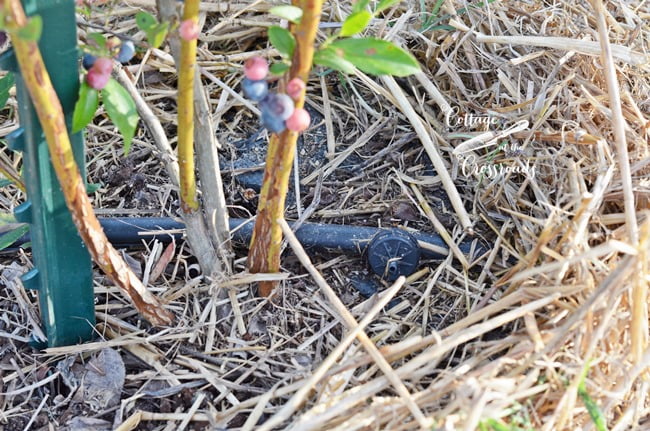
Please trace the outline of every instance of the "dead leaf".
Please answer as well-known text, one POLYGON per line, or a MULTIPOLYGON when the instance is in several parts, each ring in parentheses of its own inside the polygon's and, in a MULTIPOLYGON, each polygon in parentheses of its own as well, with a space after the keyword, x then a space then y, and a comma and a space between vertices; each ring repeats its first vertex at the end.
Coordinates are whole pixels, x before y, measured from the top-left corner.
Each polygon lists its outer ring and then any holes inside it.
POLYGON ((122 389, 125 381, 125 366, 119 353, 115 350, 109 348, 105 348, 94 358, 85 365, 86 372, 83 379, 81 393, 83 397, 83 402, 87 404, 96 411, 104 410, 104 409, 118 405, 120 401, 122 389))
POLYGON ((176 245, 173 239, 172 242, 167 246, 157 262, 151 271, 149 279, 149 283, 154 283, 158 278, 162 274, 169 263, 170 263, 174 256, 175 250, 176 245))
POLYGON ((75 417, 69 421, 63 431, 110 431, 112 428, 112 424, 104 420, 94 418, 82 417, 75 417))
POLYGON ((394 218, 405 221, 415 221, 419 220, 419 215, 409 203, 403 201, 399 201, 392 204, 392 213, 394 218))

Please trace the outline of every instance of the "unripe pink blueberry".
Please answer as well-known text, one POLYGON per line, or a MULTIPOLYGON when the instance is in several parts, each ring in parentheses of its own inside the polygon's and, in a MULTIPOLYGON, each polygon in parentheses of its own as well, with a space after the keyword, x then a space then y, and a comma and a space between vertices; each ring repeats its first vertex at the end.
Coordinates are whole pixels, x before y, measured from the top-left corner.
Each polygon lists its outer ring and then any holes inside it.
POLYGON ((115 37, 110 37, 106 42, 106 48, 110 50, 111 50, 116 47, 117 47, 121 44, 121 40, 117 37, 113 36, 115 37))
POLYGON ((304 108, 298 108, 293 111, 293 113, 286 121, 286 127, 290 130, 296 132, 301 132, 305 130, 309 127, 310 121, 310 114, 304 108))
POLYGON ((88 85, 92 88, 96 90, 100 90, 104 88, 108 82, 110 78, 110 73, 103 73, 93 67, 88 72, 86 76, 86 81, 88 85))
POLYGON ((305 89, 306 86, 303 80, 299 78, 292 78, 287 84, 286 88, 286 92, 292 99, 297 100, 305 89))
POLYGON ((179 29, 179 33, 181 38, 187 41, 195 40, 198 39, 199 33, 199 29, 198 25, 193 19, 188 19, 181 22, 179 29))
POLYGON ((267 62, 263 57, 256 56, 247 60, 244 65, 244 73, 247 78, 253 81, 257 81, 265 79, 268 73, 269 67, 267 62))
POLYGON ((105 57, 101 57, 96 59, 96 60, 91 68, 103 75, 110 75, 113 67, 113 60, 105 57))

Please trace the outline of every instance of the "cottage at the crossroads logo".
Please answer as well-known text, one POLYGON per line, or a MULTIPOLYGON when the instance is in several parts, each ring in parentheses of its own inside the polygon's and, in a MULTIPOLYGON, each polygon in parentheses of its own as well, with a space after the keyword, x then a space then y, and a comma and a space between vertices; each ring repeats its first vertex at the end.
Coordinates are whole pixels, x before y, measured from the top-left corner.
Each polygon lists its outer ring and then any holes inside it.
POLYGON ((501 151, 506 154, 519 156, 523 154, 523 150, 519 144, 507 139, 510 135, 526 130, 529 125, 528 120, 521 120, 507 127, 502 126, 500 118, 493 116, 481 116, 468 113, 461 114, 458 107, 453 107, 446 113, 445 122, 450 129, 456 131, 468 131, 479 128, 488 130, 458 144, 452 153, 459 160, 462 173, 466 176, 482 176, 491 179, 513 173, 526 175, 532 178, 535 174, 535 166, 531 166, 530 161, 519 157, 513 157, 509 164, 493 162, 492 157, 485 158, 478 155, 476 151, 487 148, 492 148, 492 156, 501 151))

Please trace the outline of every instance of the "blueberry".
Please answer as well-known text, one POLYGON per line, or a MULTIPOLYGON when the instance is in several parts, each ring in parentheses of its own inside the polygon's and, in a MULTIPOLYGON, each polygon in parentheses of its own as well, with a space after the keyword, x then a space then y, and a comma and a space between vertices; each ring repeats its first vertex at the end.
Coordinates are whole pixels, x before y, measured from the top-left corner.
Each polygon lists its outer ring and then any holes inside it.
POLYGON ((82 60, 82 65, 84 69, 89 70, 94 64, 97 58, 94 56, 87 53, 83 55, 82 60))
POLYGON ((260 80, 265 79, 268 73, 269 69, 268 62, 263 58, 258 56, 254 56, 246 61, 244 67, 244 72, 246 77, 252 80, 260 80))
POLYGON ((296 77, 292 79, 287 83, 286 88, 286 92, 292 99, 297 100, 305 89, 307 84, 301 79, 296 77))
POLYGON ((178 29, 181 38, 186 41, 190 41, 198 39, 200 31, 198 24, 195 20, 189 19, 185 19, 187 20, 182 21, 178 29))
POLYGON ((285 121, 279 117, 274 115, 268 111, 262 110, 261 119, 262 125, 270 132, 275 133, 279 133, 285 130, 286 126, 285 125, 285 121))
POLYGON ((310 114, 304 109, 300 108, 294 110, 293 114, 286 121, 286 127, 290 130, 297 132, 301 132, 305 130, 309 127, 310 121, 310 114))
POLYGON ((284 121, 288 119, 293 114, 294 108, 294 103, 292 99, 285 94, 270 94, 260 102, 259 107, 262 112, 267 112, 274 116, 279 118, 284 121))
POLYGON ((241 87, 244 94, 247 98, 253 101, 261 101, 267 96, 268 92, 268 83, 264 80, 254 81, 247 78, 244 78, 241 83, 241 87))
POLYGON ((115 58, 120 63, 124 64, 131 60, 135 54, 135 46, 133 42, 129 40, 126 40, 121 43, 119 51, 115 58))
POLYGON ((86 81, 88 85, 92 88, 96 90, 100 90, 104 88, 108 82, 111 76, 110 73, 103 73, 95 68, 91 68, 93 69, 89 70, 86 76, 86 81))
POLYGON ((112 72, 113 66, 113 60, 105 57, 101 57, 96 59, 91 69, 96 70, 102 74, 108 75, 112 72))

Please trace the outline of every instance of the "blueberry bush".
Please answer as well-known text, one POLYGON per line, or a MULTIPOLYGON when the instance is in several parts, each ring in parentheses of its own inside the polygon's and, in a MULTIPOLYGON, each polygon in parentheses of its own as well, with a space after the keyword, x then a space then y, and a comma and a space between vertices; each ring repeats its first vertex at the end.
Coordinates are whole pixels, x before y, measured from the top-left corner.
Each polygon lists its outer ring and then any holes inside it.
MULTIPOLYGON (((283 215, 289 177, 298 135, 309 127, 311 119, 308 111, 304 109, 306 91, 312 66, 317 65, 343 73, 387 74, 405 76, 418 71, 418 63, 410 54, 390 42, 370 37, 359 37, 375 15, 392 6, 397 0, 381 0, 372 9, 369 0, 358 0, 339 29, 317 45, 316 37, 323 0, 301 0, 292 5, 277 6, 269 10, 272 14, 289 22, 288 28, 272 24, 268 29, 268 39, 280 55, 280 60, 270 65, 265 58, 253 57, 244 64, 241 88, 244 95, 259 106, 261 124, 270 134, 267 162, 248 262, 250 272, 278 272, 282 234, 278 221, 283 215)), ((196 50, 200 29, 198 23, 199 0, 188 0, 182 3, 182 16, 176 21, 161 20, 144 11, 137 14, 136 25, 146 34, 148 47, 159 48, 172 34, 181 42, 178 58, 178 158, 181 207, 190 231, 192 218, 202 211, 197 195, 194 146, 196 50)), ((126 64, 133 60, 139 48, 130 37, 107 30, 89 32, 81 49, 82 82, 73 117, 72 133, 81 130, 91 122, 100 103, 123 137, 125 154, 129 151, 139 120, 136 104, 126 89, 111 76, 117 63, 126 64)), ((96 218, 86 215, 91 212, 79 175, 70 175, 54 164, 66 192, 66 198, 84 239, 95 252, 93 256, 97 262, 106 262, 110 246, 103 235, 96 232, 96 218)), ((39 17, 25 18, 18 1, 5 2, 3 14, 6 29, 12 37, 24 73, 29 74, 28 54, 40 36, 39 17)), ((120 282, 130 296, 139 298, 140 309, 153 323, 167 323, 172 318, 137 282, 120 282)), ((67 164, 71 157, 66 138, 53 124, 48 137, 53 155, 60 154, 67 164)), ((120 273, 127 266, 112 255, 112 261, 102 267, 119 282, 120 273)), ((33 83, 33 97, 51 97, 49 87, 33 83)), ((61 115, 55 105, 44 103, 42 117, 61 115)), ((269 296, 275 286, 271 281, 260 284, 260 294, 269 296)), ((95 2, 78 2, 81 13, 92 13, 95 2)))

